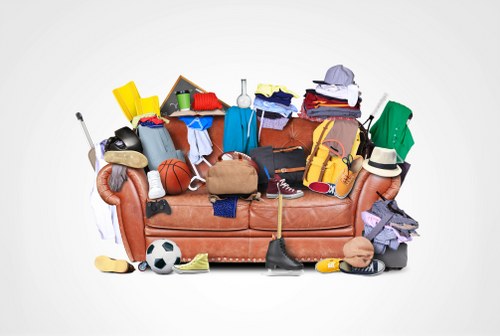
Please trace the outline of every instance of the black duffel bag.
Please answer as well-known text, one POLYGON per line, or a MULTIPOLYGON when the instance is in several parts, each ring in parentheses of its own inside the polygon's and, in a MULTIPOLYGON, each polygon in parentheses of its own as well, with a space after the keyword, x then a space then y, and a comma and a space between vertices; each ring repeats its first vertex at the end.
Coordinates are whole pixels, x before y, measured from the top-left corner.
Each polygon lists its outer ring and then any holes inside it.
POLYGON ((264 147, 258 147, 251 150, 250 153, 251 158, 258 164, 259 168, 258 178, 259 184, 267 184, 268 178, 266 170, 271 178, 276 174, 287 181, 289 185, 296 187, 302 186, 303 172, 304 174, 306 163, 306 156, 302 147, 298 146, 283 148, 274 148, 271 146, 266 146, 264 147))

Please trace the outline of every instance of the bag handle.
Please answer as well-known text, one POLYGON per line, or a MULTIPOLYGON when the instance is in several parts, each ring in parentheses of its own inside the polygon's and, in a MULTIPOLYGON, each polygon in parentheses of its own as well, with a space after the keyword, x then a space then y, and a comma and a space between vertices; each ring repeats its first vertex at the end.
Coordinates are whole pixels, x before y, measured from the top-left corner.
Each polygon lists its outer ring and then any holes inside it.
POLYGON ((298 149, 302 149, 302 146, 291 146, 293 147, 281 148, 273 148, 273 153, 290 152, 298 149))
POLYGON ((336 148, 330 145, 330 149, 327 149, 331 152, 340 157, 342 157, 346 156, 347 153, 346 153, 344 145, 339 140, 331 138, 332 139, 324 139, 322 142, 323 146, 325 142, 333 142, 339 145, 340 147, 341 152, 336 148))
POLYGON ((237 151, 229 151, 231 152, 226 152, 221 154, 218 158, 218 161, 228 161, 223 159, 223 157, 226 155, 230 155, 233 161, 234 160, 240 160, 253 161, 251 158, 251 157, 244 153, 237 151), (236 155, 236 159, 235 157, 236 155))

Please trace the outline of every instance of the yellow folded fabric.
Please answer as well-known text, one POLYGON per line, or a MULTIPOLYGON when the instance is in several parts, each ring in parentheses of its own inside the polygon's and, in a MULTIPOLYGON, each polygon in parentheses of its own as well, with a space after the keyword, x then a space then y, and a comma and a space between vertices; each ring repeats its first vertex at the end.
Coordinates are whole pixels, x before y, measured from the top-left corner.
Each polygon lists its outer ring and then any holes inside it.
POLYGON ((160 113, 159 101, 158 96, 153 96, 145 98, 140 98, 135 100, 136 112, 137 115, 139 115, 147 113, 154 113, 159 117, 161 116, 160 113))
POLYGON ((292 96, 296 98, 300 97, 297 94, 290 90, 286 88, 286 86, 279 85, 265 84, 258 84, 255 94, 256 93, 262 94, 267 97, 271 97, 275 91, 276 92, 280 91, 287 93, 294 95, 292 96))
POLYGON ((137 115, 136 106, 136 100, 140 99, 140 95, 136 87, 135 83, 132 81, 121 87, 114 89, 113 93, 121 108, 128 121, 131 121, 133 117, 137 115))

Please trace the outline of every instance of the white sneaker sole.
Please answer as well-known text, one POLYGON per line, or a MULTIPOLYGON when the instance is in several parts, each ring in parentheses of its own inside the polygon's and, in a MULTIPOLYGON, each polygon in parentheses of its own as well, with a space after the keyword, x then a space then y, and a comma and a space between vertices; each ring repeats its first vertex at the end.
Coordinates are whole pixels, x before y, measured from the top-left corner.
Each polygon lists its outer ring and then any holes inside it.
MULTIPOLYGON (((304 195, 303 191, 302 193, 298 193, 293 195, 284 195, 282 194, 283 199, 294 199, 299 198, 304 196, 304 195)), ((266 194, 266 198, 271 199, 275 199, 279 197, 279 194, 266 194)))
POLYGON ((173 269, 174 272, 180 274, 188 274, 203 273, 207 273, 211 270, 208 269, 200 270, 185 270, 179 269, 174 266, 173 269))
POLYGON ((304 274, 304 270, 294 270, 274 269, 267 269, 267 272, 263 274, 269 276, 300 276, 304 274))
POLYGON ((166 192, 164 190, 158 189, 157 190, 152 192, 150 191, 148 194, 148 198, 151 199, 156 199, 164 197, 166 194, 166 192))

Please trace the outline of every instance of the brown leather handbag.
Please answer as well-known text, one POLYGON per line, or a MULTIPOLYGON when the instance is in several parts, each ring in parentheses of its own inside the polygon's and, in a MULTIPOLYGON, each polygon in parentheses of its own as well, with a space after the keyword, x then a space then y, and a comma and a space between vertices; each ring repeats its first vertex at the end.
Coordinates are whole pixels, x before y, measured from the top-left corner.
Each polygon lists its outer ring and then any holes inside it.
MULTIPOLYGON (((256 169, 249 160, 242 157, 238 157, 231 159, 222 159, 214 164, 208 171, 206 179, 206 183, 209 194, 222 195, 239 194, 243 195, 254 194, 257 192, 258 178, 258 174, 256 169)), ((223 154, 221 158, 228 156, 223 154)))

